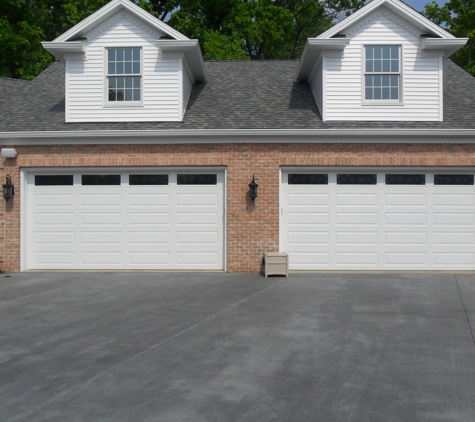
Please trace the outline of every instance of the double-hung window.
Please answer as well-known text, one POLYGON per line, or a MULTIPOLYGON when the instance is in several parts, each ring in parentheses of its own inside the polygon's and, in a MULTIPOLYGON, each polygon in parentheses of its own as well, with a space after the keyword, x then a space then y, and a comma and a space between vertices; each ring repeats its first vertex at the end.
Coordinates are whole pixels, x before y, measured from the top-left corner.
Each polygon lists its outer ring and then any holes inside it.
POLYGON ((374 45, 372 46, 365 46, 364 81, 364 101, 371 102, 375 102, 379 101, 383 102, 401 102, 401 46, 374 45))
POLYGON ((109 103, 116 104, 128 102, 140 103, 142 98, 141 87, 142 80, 141 48, 109 48, 107 51, 107 89, 108 95, 107 99, 109 103))

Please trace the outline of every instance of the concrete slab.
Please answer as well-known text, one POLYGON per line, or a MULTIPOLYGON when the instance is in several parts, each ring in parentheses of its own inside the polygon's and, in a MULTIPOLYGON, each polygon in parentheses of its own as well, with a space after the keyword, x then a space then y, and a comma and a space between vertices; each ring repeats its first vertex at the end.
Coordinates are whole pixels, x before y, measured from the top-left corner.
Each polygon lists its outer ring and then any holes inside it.
POLYGON ((471 330, 475 323, 475 275, 429 274, 291 274, 289 278, 264 278, 255 274, 189 273, 16 273, 7 278, 0 276, 0 412, 2 421, 243 421, 475 421, 475 345, 471 330))

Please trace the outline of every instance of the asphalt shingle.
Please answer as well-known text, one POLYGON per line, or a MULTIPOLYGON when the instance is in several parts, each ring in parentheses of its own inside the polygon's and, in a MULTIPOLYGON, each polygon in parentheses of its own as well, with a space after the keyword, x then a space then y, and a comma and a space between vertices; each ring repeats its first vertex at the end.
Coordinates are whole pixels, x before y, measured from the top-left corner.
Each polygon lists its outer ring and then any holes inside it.
POLYGON ((387 128, 475 129, 473 110, 475 95, 475 79, 451 61, 446 59, 444 66, 444 122, 359 122, 353 121, 323 122, 308 84, 293 81, 298 64, 298 61, 206 61, 209 82, 195 84, 191 95, 183 122, 103 123, 64 123, 65 102, 64 97, 64 65, 57 61, 32 81, 22 81, 4 78, 0 78, 0 132, 33 131, 119 130, 202 129, 308 129, 387 128))

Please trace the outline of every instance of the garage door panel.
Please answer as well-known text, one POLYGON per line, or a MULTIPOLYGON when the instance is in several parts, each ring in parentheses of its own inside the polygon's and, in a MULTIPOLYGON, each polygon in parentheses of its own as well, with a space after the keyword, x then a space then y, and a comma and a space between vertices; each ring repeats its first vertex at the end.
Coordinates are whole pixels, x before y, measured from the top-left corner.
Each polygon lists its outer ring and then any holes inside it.
POLYGON ((129 259, 129 263, 133 265, 148 265, 152 266, 156 265, 165 266, 170 266, 170 253, 166 252, 130 252, 128 255, 129 259))
POLYGON ((356 231, 354 232, 337 232, 337 236, 336 243, 338 245, 378 245, 378 232, 366 232, 356 231))
POLYGON ((475 217, 473 213, 448 213, 434 212, 434 226, 461 226, 474 227, 475 217))
POLYGON ((419 252, 410 252, 412 253, 404 252, 389 252, 385 254, 385 262, 387 265, 408 266, 418 265, 421 266, 427 266, 427 254, 419 252))
POLYGON ((337 223, 339 225, 370 225, 374 226, 378 225, 378 213, 371 212, 363 213, 364 212, 358 213, 352 213, 340 212, 336 211, 337 223))
POLYGON ((148 194, 145 193, 141 194, 128 194, 128 203, 129 207, 136 207, 157 206, 161 206, 166 207, 170 205, 170 195, 164 194, 148 194))
MULTIPOLYGON (((28 207, 27 269, 33 269, 154 269, 224 269, 224 171, 209 171, 217 174, 218 183, 214 185, 177 185, 177 171, 171 170, 159 180, 155 177, 147 177, 138 169, 131 169, 120 173, 121 185, 83 185, 83 174, 80 170, 74 174, 74 183, 67 186, 35 186, 35 175, 27 173, 28 189, 27 198, 28 207), (140 184, 151 181, 159 183, 165 180, 169 183, 152 185, 140 184), (129 173, 134 175, 131 186, 129 173)), ((87 174, 108 175, 104 169, 88 169, 87 174)))
POLYGON ((422 206, 423 207, 427 206, 428 202, 427 195, 419 194, 385 194, 385 204, 389 206, 402 207, 400 206, 409 207, 418 207, 422 206))
POLYGON ((312 213, 306 212, 299 213, 295 212, 289 212, 288 217, 289 225, 327 225, 329 222, 329 213, 325 212, 316 212, 312 213))
POLYGON ((336 201, 337 205, 342 206, 370 206, 370 205, 374 206, 378 206, 378 194, 336 194, 336 201))
POLYGON ((140 225, 141 226, 146 225, 151 226, 170 225, 170 217, 169 213, 157 212, 151 213, 153 212, 128 212, 128 221, 129 225, 134 226, 140 225))
POLYGON ((390 212, 385 214, 386 222, 387 225, 411 226, 415 225, 420 226, 427 226, 427 214, 418 212, 395 213, 390 212))
POLYGON ((294 206, 300 206, 298 207, 307 206, 311 207, 316 206, 329 206, 330 202, 330 194, 321 194, 301 193, 295 194, 297 193, 289 193, 288 200, 289 207, 294 206))
POLYGON ((385 232, 385 245, 426 245, 428 240, 427 232, 385 232))
MULTIPOLYGON (((282 208, 280 221, 281 237, 281 249, 289 254, 290 270, 340 269, 345 270, 418 270, 475 269, 475 185, 434 185, 434 173, 424 172, 424 177, 401 178, 386 177, 387 173, 382 169, 376 172, 378 185, 351 185, 337 184, 336 171, 328 171, 328 185, 288 185, 286 171, 282 171, 281 200, 282 208), (329 217, 324 224, 314 224, 322 214, 322 209, 313 199, 323 195, 329 198, 326 213, 329 217), (397 185, 408 180, 415 182, 411 185, 397 185)), ((342 168, 337 174, 353 173, 342 168)), ((313 173, 306 168, 305 175, 313 173)), ((420 174, 417 170, 407 174, 420 174)), ((323 170, 316 168, 315 175, 323 170)))
POLYGON ((170 241, 170 234, 168 231, 164 232, 156 231, 149 231, 145 232, 135 231, 128 231, 129 241, 129 245, 169 245, 170 241))
POLYGON ((96 207, 100 208, 107 207, 122 207, 122 196, 119 194, 103 194, 97 194, 87 194, 81 195, 81 205, 84 207, 89 207, 91 208, 96 207))
POLYGON ((434 194, 434 206, 455 207, 471 207, 475 206, 475 195, 459 194, 434 194))
POLYGON ((34 195, 34 206, 39 207, 53 207, 51 206, 58 207, 74 207, 74 195, 64 195, 44 194, 39 195, 34 195))
POLYGON ((101 231, 103 232, 81 232, 81 243, 84 245, 110 244, 121 245, 122 241, 122 232, 107 232, 101 231))
POLYGON ((62 213, 39 213, 39 212, 34 215, 33 224, 37 226, 74 226, 74 212, 62 213))

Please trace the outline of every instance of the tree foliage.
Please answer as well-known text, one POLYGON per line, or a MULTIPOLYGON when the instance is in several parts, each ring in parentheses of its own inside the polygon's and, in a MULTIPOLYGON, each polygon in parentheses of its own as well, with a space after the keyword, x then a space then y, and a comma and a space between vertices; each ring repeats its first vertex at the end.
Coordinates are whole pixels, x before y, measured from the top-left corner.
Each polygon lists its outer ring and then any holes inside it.
MULTIPOLYGON (((173 27, 191 38, 199 39, 205 58, 214 60, 233 59, 293 59, 299 57, 308 37, 315 37, 330 27, 337 21, 362 6, 365 0, 131 0, 161 20, 167 21, 173 27)), ((110 0, 0 0, 0 76, 31 79, 52 62, 54 58, 42 48, 40 41, 51 41, 106 4, 110 0)))
POLYGON ((424 15, 438 25, 445 26, 445 28, 455 36, 469 39, 466 45, 451 57, 453 61, 475 76, 475 0, 450 0, 442 6, 439 6, 437 2, 433 0, 432 3, 425 5, 424 15))

